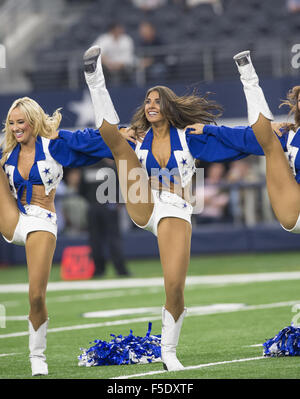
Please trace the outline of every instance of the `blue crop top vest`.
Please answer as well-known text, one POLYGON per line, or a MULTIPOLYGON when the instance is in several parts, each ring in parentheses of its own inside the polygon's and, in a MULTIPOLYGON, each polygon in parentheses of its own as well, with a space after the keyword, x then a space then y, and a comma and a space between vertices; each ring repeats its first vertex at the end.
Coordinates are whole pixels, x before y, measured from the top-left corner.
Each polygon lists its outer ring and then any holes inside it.
MULTIPOLYGON (((172 182, 176 184, 176 181, 174 181, 174 176, 179 176, 178 165, 174 155, 174 150, 182 150, 182 148, 178 135, 177 129, 172 126, 170 128, 170 134, 171 154, 169 159, 165 168, 162 168, 154 156, 152 152, 153 132, 152 128, 150 129, 145 137, 140 149, 149 151, 146 161, 146 169, 149 176, 158 176, 159 180, 162 184, 165 184, 163 177, 165 177, 172 182)), ((141 164, 144 160, 140 157, 139 161, 141 164)))
MULTIPOLYGON (((24 191, 26 188, 26 203, 30 205, 32 197, 33 185, 44 185, 45 189, 45 194, 48 195, 52 189, 55 189, 63 177, 63 166, 68 167, 77 167, 94 164, 100 159, 91 155, 84 154, 71 148, 66 140, 62 138, 51 140, 41 136, 37 136, 35 144, 35 158, 29 174, 28 179, 24 179, 21 175, 18 169, 18 160, 21 147, 18 143, 8 156, 6 161, 3 166, 6 174, 13 194, 17 201, 18 208, 21 212, 26 213, 25 209, 21 202, 24 191)), ((107 148, 102 145, 102 153, 99 149, 98 156, 101 158, 107 154, 107 148)))
POLYGON ((17 191, 17 201, 18 207, 22 212, 26 213, 24 207, 21 203, 21 199, 26 187, 26 203, 30 204, 32 196, 32 185, 44 185, 42 180, 37 166, 37 161, 44 160, 43 154, 38 147, 41 145, 41 137, 38 135, 35 147, 36 147, 34 164, 32 166, 29 175, 28 180, 23 178, 20 173, 17 166, 19 154, 21 149, 20 145, 17 145, 12 152, 9 158, 9 162, 14 165, 16 165, 14 169, 13 176, 14 185, 17 191))

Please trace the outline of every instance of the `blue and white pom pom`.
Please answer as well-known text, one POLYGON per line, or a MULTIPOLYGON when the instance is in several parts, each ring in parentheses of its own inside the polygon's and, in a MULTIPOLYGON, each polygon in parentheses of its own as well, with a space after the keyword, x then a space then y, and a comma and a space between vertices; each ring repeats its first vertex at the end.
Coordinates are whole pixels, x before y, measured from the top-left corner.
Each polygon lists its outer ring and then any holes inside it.
POLYGON ((268 340, 263 344, 264 350, 264 356, 267 357, 295 356, 300 356, 300 327, 288 326, 280 331, 275 337, 268 340))
POLYGON ((143 364, 161 361, 161 335, 151 335, 152 323, 149 323, 147 333, 145 337, 135 337, 130 329, 130 335, 126 336, 110 334, 113 338, 110 342, 99 340, 92 341, 96 344, 88 349, 81 349, 82 353, 78 358, 78 366, 84 366, 88 367, 95 366, 113 365, 136 364, 143 364))

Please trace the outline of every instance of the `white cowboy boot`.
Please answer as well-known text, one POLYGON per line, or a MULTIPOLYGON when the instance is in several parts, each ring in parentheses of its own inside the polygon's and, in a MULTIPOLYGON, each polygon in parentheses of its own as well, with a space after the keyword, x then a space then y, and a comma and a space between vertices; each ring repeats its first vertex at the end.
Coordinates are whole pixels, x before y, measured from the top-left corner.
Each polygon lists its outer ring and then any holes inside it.
POLYGON ((248 113, 248 120, 250 126, 254 125, 257 121, 260 113, 268 119, 273 120, 274 118, 271 112, 265 99, 264 94, 259 84, 259 79, 252 63, 250 55, 250 51, 245 51, 235 55, 233 58, 235 61, 238 68, 240 74, 240 78, 242 83, 247 103, 248 113))
POLYGON ((164 369, 171 371, 181 370, 184 369, 183 365, 179 361, 176 356, 176 348, 178 343, 183 320, 186 314, 187 309, 185 307, 184 310, 176 322, 171 314, 163 307, 162 312, 162 322, 161 345, 161 358, 164 365, 164 369))
POLYGON ((99 46, 93 46, 86 51, 83 58, 84 62, 84 73, 86 82, 88 86, 90 92, 94 110, 96 127, 100 128, 102 124, 104 119, 111 124, 119 124, 119 118, 115 110, 114 106, 112 102, 109 94, 106 88, 105 81, 101 61, 101 50, 99 46))
POLYGON ((32 372, 32 376, 43 375, 48 375, 48 366, 46 362, 46 357, 44 354, 46 347, 46 339, 48 323, 48 319, 36 330, 34 330, 33 326, 30 320, 28 318, 29 326, 29 348, 30 352, 29 356, 31 364, 32 372))

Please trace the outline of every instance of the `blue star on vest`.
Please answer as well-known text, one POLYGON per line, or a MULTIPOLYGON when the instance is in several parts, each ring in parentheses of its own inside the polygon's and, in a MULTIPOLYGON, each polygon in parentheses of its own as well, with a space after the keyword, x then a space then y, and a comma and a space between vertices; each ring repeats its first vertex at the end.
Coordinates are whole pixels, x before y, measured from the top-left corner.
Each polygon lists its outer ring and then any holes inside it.
POLYGON ((53 179, 48 179, 47 184, 50 185, 53 183, 53 179))
POLYGON ((187 165, 187 159, 183 158, 182 157, 181 163, 183 166, 187 165))
POLYGON ((186 208, 187 207, 187 203, 186 202, 183 204, 183 208, 186 208))
POLYGON ((292 154, 289 154, 288 157, 289 162, 292 162, 293 158, 292 154))
POLYGON ((144 159, 141 157, 139 159, 140 164, 141 163, 142 163, 144 159))
POLYGON ((10 178, 10 174, 8 172, 6 173, 8 180, 10 178))
POLYGON ((45 168, 43 172, 43 173, 47 174, 46 175, 50 173, 50 168, 45 168))
POLYGON ((50 219, 53 217, 51 213, 47 213, 47 218, 51 218, 50 219))

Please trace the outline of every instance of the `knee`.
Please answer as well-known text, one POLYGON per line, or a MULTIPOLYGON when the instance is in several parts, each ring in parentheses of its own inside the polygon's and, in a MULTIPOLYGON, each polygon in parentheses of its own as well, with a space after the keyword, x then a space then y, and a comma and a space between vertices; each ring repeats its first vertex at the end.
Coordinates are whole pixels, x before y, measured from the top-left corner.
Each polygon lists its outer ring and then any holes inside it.
POLYGON ((300 228, 299 217, 300 215, 298 215, 298 216, 290 218, 281 218, 280 222, 283 228, 288 231, 298 233, 300 228))
POLYGON ((286 230, 295 233, 299 233, 300 229, 300 218, 299 207, 298 202, 299 204, 299 199, 295 197, 293 201, 289 201, 289 200, 286 195, 282 200, 283 203, 287 203, 289 206, 282 209, 275 209, 275 214, 282 227, 286 230))

